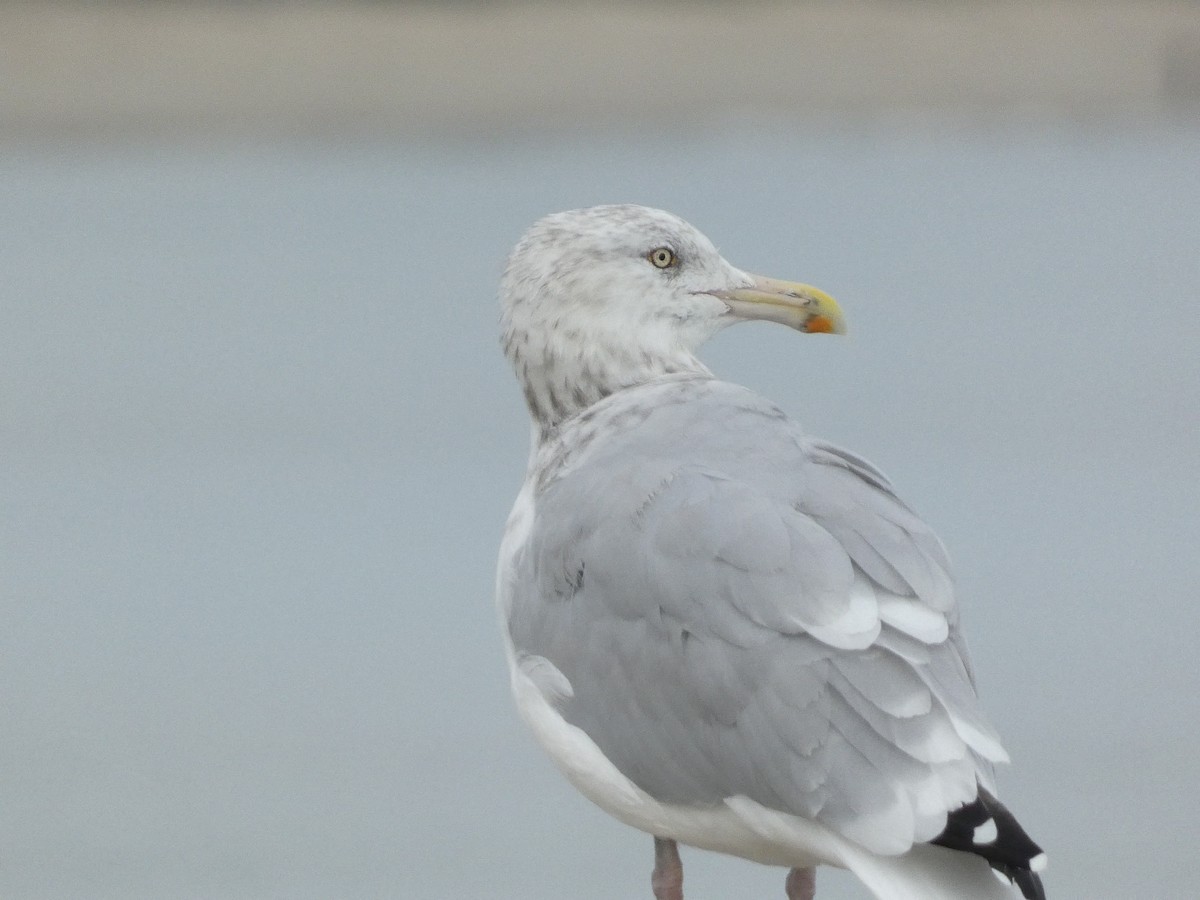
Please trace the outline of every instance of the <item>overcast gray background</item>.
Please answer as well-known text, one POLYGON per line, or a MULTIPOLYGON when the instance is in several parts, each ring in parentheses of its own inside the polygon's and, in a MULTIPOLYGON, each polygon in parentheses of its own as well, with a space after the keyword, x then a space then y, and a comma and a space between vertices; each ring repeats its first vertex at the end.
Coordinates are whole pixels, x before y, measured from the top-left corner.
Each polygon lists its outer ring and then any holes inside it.
MULTIPOLYGON (((6 900, 649 899, 650 843, 577 797, 523 731, 510 701, 491 589, 496 546, 526 460, 528 432, 521 396, 497 346, 495 290, 505 255, 525 227, 547 211, 602 202, 638 201, 679 212, 707 233, 738 267, 821 285, 844 304, 851 334, 838 340, 750 324, 718 336, 704 356, 720 375, 755 387, 819 433, 873 459, 940 533, 954 557, 983 696, 1015 761, 1000 774, 1003 796, 1049 853, 1051 900, 1195 899, 1200 729, 1200 514, 1200 13, 1193 3, 1104 1, 1085 17, 1069 1, 1037 4, 757 4, 734 15, 718 4, 543 7, 403 4, 13 4, 0 13, 0 505, 0 896, 6 900)), ((782 896, 783 871, 685 850, 688 900, 782 896)), ((863 900, 866 893, 844 874, 822 871, 820 899, 863 900)))
MULTIPOLYGON (((609 820, 566 786, 522 730, 510 703, 491 594, 497 538, 525 465, 527 426, 518 391, 497 348, 495 288, 504 256, 525 225, 547 210, 625 199, 663 206, 691 218, 740 267, 818 283, 842 300, 852 330, 846 339, 808 337, 770 326, 745 326, 719 336, 705 356, 720 375, 756 387, 820 433, 876 460, 942 535, 955 558, 982 691, 1016 763, 1000 775, 1004 796, 1052 855, 1048 885, 1055 898, 1193 897, 1199 889, 1194 858, 1200 704, 1196 671, 1200 417, 1199 130, 1192 127, 812 130, 744 123, 678 136, 590 135, 490 144, 231 144, 199 149, 151 143, 65 152, 9 148, 0 159, 4 280, 0 317, 0 425, 3 437, 0 670, 0 894, 7 898, 647 897, 651 841, 609 820)), ((693 852, 685 856, 691 898, 782 896, 782 873, 693 852)), ((826 873, 822 897, 864 897, 843 875, 826 873)))

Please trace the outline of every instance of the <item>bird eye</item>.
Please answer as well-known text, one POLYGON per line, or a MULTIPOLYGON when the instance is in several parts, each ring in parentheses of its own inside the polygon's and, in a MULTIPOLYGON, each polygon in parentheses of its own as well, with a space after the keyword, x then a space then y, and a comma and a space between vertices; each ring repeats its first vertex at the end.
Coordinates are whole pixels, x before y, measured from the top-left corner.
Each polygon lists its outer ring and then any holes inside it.
POLYGON ((665 269, 670 267, 676 265, 677 261, 676 253, 668 247, 660 247, 651 251, 646 258, 656 267, 660 269, 665 269))

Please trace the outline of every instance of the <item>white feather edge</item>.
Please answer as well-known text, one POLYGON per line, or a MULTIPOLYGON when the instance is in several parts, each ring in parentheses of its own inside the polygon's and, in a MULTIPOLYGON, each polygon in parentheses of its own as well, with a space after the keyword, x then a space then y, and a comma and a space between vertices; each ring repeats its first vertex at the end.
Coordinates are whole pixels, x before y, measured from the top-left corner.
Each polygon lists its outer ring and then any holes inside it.
POLYGON ((885 623, 910 636, 926 644, 939 644, 947 639, 949 632, 948 622, 945 615, 914 599, 898 597, 882 590, 877 590, 879 618, 885 623))
POLYGON ((520 714, 540 744, 563 774, 581 793, 618 820, 647 833, 703 849, 732 855, 771 865, 802 867, 827 864, 851 870, 879 900, 1012 900, 1018 894, 995 877, 983 859, 932 845, 919 844, 896 856, 878 855, 817 823, 796 816, 769 809, 745 797, 728 797, 723 806, 698 809, 660 803, 636 786, 614 766, 585 732, 565 721, 553 706, 553 699, 570 695, 570 683, 553 664, 541 657, 518 658, 507 640, 513 694, 520 714))
POLYGON ((824 625, 797 619, 798 623, 813 637, 831 647, 856 650, 868 648, 878 638, 881 627, 880 609, 875 591, 861 575, 854 578, 850 586, 846 607, 840 616, 824 625))

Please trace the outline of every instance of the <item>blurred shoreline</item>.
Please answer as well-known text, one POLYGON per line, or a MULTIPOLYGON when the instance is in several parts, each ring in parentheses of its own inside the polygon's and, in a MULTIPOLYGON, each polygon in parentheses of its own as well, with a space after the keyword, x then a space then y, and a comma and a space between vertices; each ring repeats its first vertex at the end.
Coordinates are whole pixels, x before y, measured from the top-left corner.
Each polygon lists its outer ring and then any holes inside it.
POLYGON ((542 133, 585 127, 700 126, 720 120, 868 120, 881 117, 1105 120, 1197 116, 1200 111, 1200 4, 1180 2, 977 2, 903 3, 894 2, 717 4, 652 3, 453 5, 358 3, 153 4, 19 3, 0 6, 0 141, 137 137, 290 136, 364 133, 413 138, 542 133))

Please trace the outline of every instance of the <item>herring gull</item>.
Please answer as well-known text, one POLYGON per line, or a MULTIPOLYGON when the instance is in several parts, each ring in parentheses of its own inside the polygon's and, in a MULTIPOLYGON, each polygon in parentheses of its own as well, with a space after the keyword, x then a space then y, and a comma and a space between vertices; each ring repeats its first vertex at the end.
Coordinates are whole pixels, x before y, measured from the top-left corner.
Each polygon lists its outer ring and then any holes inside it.
POLYGON ((944 547, 878 469, 854 454, 807 435, 776 406, 745 388, 718 380, 694 355, 704 340, 736 321, 769 320, 807 332, 843 332, 842 313, 832 298, 813 287, 751 275, 727 263, 704 235, 673 214, 638 206, 612 205, 553 214, 534 224, 513 250, 501 283, 503 347, 520 381, 533 425, 527 474, 504 532, 497 575, 497 595, 516 705, 538 741, 574 786, 612 816, 655 837, 652 889, 657 900, 682 900, 679 843, 785 867, 788 900, 812 900, 818 864, 849 868, 880 900, 1044 899, 1039 876, 1046 857, 997 798, 992 764, 1008 759, 977 698, 944 547))

